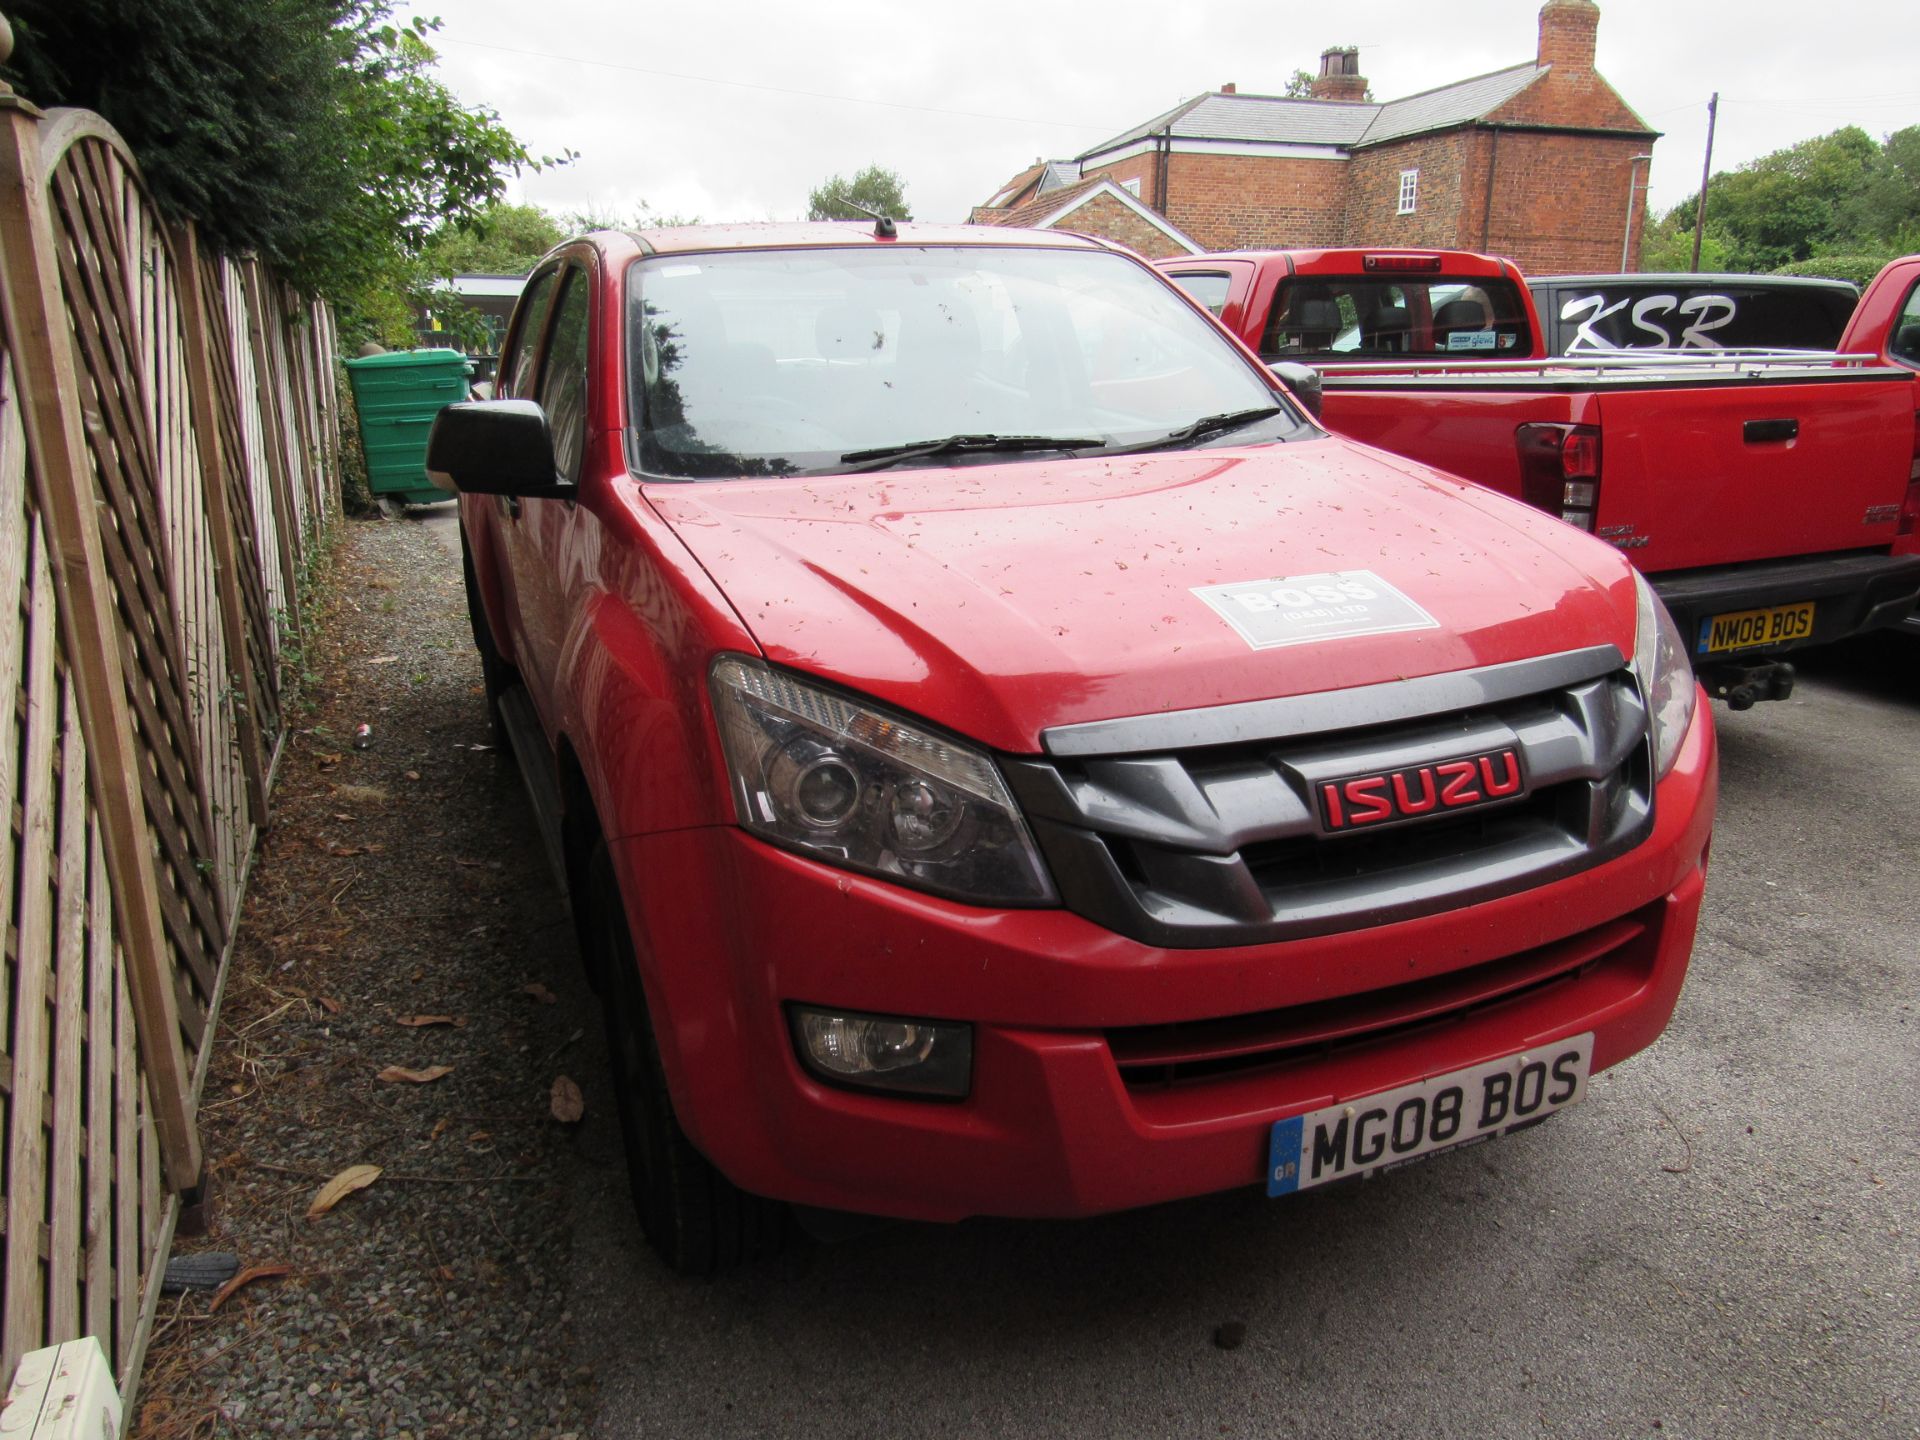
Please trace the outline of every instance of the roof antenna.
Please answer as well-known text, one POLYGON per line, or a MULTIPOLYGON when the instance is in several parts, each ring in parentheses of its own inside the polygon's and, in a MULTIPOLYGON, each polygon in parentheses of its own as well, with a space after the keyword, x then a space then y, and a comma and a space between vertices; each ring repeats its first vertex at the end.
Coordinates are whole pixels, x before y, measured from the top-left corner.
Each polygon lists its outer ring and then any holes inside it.
POLYGON ((841 197, 840 203, 857 210, 875 220, 874 235, 881 239, 897 239, 897 226, 893 218, 845 197, 841 197))

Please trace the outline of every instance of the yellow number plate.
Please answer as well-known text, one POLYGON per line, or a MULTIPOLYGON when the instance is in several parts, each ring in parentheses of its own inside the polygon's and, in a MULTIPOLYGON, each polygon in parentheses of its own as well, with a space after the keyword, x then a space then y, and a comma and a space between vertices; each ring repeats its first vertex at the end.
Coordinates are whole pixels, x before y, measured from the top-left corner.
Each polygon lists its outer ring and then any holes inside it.
POLYGON ((1715 615, 1703 621, 1697 643, 1697 654, 1711 654, 1781 644, 1807 639, 1812 636, 1815 605, 1811 602, 1715 615))

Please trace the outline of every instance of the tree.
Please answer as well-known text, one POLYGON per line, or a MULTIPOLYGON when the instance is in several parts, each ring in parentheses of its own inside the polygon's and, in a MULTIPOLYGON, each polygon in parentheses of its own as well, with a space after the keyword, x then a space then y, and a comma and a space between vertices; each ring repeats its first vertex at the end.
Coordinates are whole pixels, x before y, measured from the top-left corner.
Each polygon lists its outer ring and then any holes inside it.
POLYGON ((540 258, 570 233, 555 216, 535 205, 495 204, 465 223, 441 225, 430 237, 423 254, 426 261, 435 274, 448 277, 458 274, 526 274, 540 258))
POLYGON ((1870 165, 1860 189, 1839 204, 1837 217, 1841 238, 1856 242, 1876 240, 1882 243, 1874 248, 1886 254, 1902 254, 1920 250, 1920 125, 1889 134, 1870 165))
POLYGON ((809 193, 808 220, 857 220, 880 214, 901 221, 911 220, 904 193, 904 183, 896 173, 871 164, 848 180, 836 174, 809 193))
POLYGON ((421 18, 396 26, 392 0, 20 0, 8 11, 18 24, 15 84, 36 103, 80 105, 100 112, 125 136, 162 211, 198 222, 208 243, 233 254, 257 253, 292 284, 335 302, 347 344, 370 335, 403 340, 410 329, 410 305, 425 295, 433 274, 423 252, 436 228, 472 223, 500 199, 508 175, 557 161, 533 157, 490 109, 467 107, 435 76, 428 36, 439 22, 421 18))
MULTIPOLYGON (((1728 241, 1728 267, 1740 271, 1766 271, 1849 240, 1843 221, 1847 207, 1864 185, 1881 152, 1874 139, 1856 127, 1845 127, 1824 136, 1812 138, 1711 177, 1707 193, 1708 236, 1717 231, 1728 241)), ((1691 235, 1698 200, 1689 198, 1665 218, 1691 235)))

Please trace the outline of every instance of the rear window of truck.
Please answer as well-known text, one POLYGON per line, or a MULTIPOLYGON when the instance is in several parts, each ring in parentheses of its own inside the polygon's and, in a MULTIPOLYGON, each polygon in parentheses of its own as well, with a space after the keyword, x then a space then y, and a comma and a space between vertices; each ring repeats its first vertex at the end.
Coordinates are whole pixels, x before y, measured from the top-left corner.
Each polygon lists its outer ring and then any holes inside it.
POLYGON ((1858 297, 1848 289, 1725 284, 1697 287, 1669 284, 1542 287, 1536 294, 1546 324, 1554 331, 1557 352, 1570 355, 1626 349, 1702 349, 1735 348, 1833 350, 1838 343, 1858 297))
POLYGON ((1533 345, 1527 305, 1517 286, 1499 278, 1460 279, 1364 276, 1342 277, 1291 277, 1278 287, 1259 349, 1267 360, 1306 358, 1393 359, 1410 356, 1509 358, 1530 353, 1533 345))

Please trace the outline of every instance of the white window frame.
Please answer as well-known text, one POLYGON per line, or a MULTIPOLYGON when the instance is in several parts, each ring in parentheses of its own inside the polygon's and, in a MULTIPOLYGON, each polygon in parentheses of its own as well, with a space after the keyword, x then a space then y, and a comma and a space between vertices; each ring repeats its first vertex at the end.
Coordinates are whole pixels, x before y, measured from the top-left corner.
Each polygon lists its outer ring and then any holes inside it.
POLYGON ((1415 168, 1400 171, 1397 213, 1403 215, 1416 213, 1417 207, 1419 170, 1415 168))
POLYGON ((1141 180, 1138 176, 1121 182, 1121 188, 1138 200, 1141 190, 1141 180))

